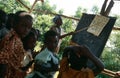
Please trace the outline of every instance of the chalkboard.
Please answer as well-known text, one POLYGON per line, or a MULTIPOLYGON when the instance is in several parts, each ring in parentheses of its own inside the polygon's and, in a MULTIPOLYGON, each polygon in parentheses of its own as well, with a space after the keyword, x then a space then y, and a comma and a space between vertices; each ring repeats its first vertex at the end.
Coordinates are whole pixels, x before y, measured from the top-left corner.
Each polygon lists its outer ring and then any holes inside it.
MULTIPOLYGON (((110 18, 108 22, 104 28, 103 29, 99 36, 96 36, 86 31, 88 30, 86 29, 80 32, 73 35, 71 40, 73 40, 71 41, 80 45, 84 45, 89 48, 90 51, 98 57, 100 57, 102 53, 106 43, 110 34, 115 23, 116 19, 115 17, 108 17, 110 18)), ((76 31, 89 26, 94 18, 96 16, 93 14, 86 14, 84 13, 81 18, 77 26, 75 31, 76 31)))
MULTIPOLYGON (((101 54, 107 41, 110 34, 115 23, 116 19, 115 17, 109 17, 110 19, 107 24, 104 28, 99 36, 95 36, 92 34, 86 31, 88 30, 86 29, 80 32, 73 35, 71 40, 73 41, 71 42, 74 42, 80 45, 84 45, 88 47, 91 51, 92 52, 98 57, 100 57, 101 54)), ((79 22, 75 31, 76 31, 89 26, 94 18, 96 16, 93 14, 86 14, 84 13, 81 18, 79 22)))

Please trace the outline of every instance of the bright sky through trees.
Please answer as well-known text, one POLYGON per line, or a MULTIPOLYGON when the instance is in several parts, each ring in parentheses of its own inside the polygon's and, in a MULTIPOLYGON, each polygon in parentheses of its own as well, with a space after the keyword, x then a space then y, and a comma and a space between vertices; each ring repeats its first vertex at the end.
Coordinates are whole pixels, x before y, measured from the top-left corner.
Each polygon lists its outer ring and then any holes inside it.
MULTIPOLYGON (((49 0, 51 6, 52 5, 56 5, 57 7, 57 11, 61 9, 63 9, 64 13, 64 15, 74 15, 75 13, 75 12, 79 6, 83 8, 89 9, 88 10, 88 12, 89 14, 93 6, 98 6, 99 7, 99 11, 100 10, 103 4, 104 0, 49 0)), ((113 7, 110 13, 111 14, 116 14, 120 15, 120 1, 118 0, 114 0, 114 2, 115 2, 113 7)), ((32 4, 35 0, 30 0, 32 4)), ((111 0, 107 0, 109 1, 111 0)))

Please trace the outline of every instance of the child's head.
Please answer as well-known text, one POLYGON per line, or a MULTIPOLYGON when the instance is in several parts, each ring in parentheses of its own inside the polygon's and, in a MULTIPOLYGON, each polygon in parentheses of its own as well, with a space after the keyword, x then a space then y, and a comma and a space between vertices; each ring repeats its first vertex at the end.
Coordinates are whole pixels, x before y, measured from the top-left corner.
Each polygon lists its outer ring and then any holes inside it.
POLYGON ((56 15, 53 19, 53 22, 58 26, 62 25, 62 19, 60 15, 56 15))
POLYGON ((44 35, 44 43, 47 48, 51 51, 54 52, 58 44, 58 40, 59 40, 57 33, 54 31, 51 30, 47 31, 44 35))
POLYGON ((27 13, 28 12, 23 11, 19 11, 15 13, 14 19, 14 23, 13 28, 19 36, 21 38, 23 38, 28 34, 32 27, 33 22, 31 21, 33 20, 32 16, 27 13))
POLYGON ((0 10, 0 27, 5 25, 7 20, 7 16, 6 12, 5 12, 2 10, 0 10))
POLYGON ((35 33, 36 33, 37 37, 37 39, 38 41, 41 35, 40 31, 37 29, 32 28, 31 31, 35 33))
POLYGON ((25 37, 24 37, 22 41, 23 41, 24 49, 26 50, 30 49, 33 50, 36 44, 37 39, 37 35, 36 32, 33 31, 36 29, 32 28, 28 35, 25 37))

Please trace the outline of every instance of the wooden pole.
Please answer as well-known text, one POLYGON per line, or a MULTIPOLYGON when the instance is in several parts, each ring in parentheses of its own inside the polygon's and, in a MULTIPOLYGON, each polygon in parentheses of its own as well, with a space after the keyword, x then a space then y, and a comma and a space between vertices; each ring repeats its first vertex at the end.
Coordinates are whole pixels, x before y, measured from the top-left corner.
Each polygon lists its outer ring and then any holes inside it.
POLYGON ((105 0, 102 6, 100 14, 103 15, 104 15, 105 10, 107 5, 108 0, 105 0))
POLYGON ((115 1, 111 0, 107 8, 106 9, 106 10, 104 14, 106 16, 108 16, 114 4, 114 2, 115 1))
POLYGON ((38 0, 35 0, 29 12, 30 14, 32 12, 34 7, 38 0))
MULTIPOLYGON (((52 12, 48 12, 49 11, 35 10, 35 9, 32 9, 32 10, 27 6, 25 4, 23 4, 23 2, 21 0, 15 0, 22 4, 24 7, 27 8, 29 11, 30 12, 30 10, 32 11, 42 12, 42 13, 52 14, 52 15, 60 15, 65 18, 64 18, 73 19, 73 20, 80 21, 80 19, 79 18, 71 17, 70 16, 62 15, 62 14, 52 13, 52 12)), ((113 27, 113 30, 120 30, 120 28, 117 27, 113 27)), ((120 1, 120 0, 115 0, 115 1, 120 1)), ((36 0, 36 1, 39 1, 39 0, 36 0)), ((41 0, 40 0, 41 1, 41 0)), ((35 2, 34 2, 35 3, 35 2)), ((33 7, 34 7, 34 6, 33 7)))
POLYGON ((106 69, 105 68, 102 72, 102 74, 104 74, 110 76, 114 78, 120 78, 120 76, 116 74, 118 73, 116 72, 114 72, 110 70, 106 69))
POLYGON ((31 9, 20 0, 15 0, 17 1, 21 4, 27 9, 28 9, 29 12, 30 10, 31 9))
POLYGON ((46 11, 40 10, 38 10, 34 9, 33 11, 41 12, 41 13, 54 15, 60 15, 62 17, 75 20, 77 21, 81 20, 78 18, 72 17, 64 15, 51 12, 44 10, 46 11))

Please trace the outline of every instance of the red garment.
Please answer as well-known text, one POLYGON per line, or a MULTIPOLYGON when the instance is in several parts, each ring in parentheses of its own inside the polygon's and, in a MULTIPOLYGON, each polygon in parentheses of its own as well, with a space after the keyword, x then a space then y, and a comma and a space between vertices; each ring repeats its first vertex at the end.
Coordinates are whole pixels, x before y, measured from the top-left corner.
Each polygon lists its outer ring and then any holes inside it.
POLYGON ((23 45, 19 37, 15 31, 13 30, 9 32, 2 40, 0 44, 0 63, 3 64, 7 64, 8 66, 7 65, 7 70, 5 78, 24 78, 22 75, 25 73, 23 72, 18 68, 22 66, 21 62, 23 59, 25 51, 23 48, 23 45))

